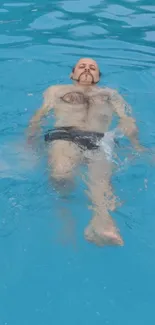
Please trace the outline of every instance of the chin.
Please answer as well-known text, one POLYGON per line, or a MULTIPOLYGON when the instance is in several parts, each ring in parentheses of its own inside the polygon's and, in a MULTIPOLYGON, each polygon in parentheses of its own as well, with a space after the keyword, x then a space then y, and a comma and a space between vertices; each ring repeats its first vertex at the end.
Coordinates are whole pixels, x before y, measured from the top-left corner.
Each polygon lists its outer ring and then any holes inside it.
POLYGON ((80 81, 83 82, 87 82, 91 83, 93 79, 90 75, 84 76, 86 75, 84 75, 80 77, 80 81))
POLYGON ((91 85, 92 84, 92 80, 81 79, 79 82, 79 83, 87 85, 91 85))

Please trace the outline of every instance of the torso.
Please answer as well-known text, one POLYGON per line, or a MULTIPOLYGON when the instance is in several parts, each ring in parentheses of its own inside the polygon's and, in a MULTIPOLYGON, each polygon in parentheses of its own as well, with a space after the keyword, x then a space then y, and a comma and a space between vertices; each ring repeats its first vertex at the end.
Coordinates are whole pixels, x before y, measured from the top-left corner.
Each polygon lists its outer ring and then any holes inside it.
POLYGON ((112 119, 113 109, 108 93, 106 89, 99 88, 95 86, 86 89, 80 86, 72 85, 67 85, 65 86, 58 86, 54 98, 54 109, 56 118, 56 122, 55 126, 73 126, 85 130, 102 132, 106 132, 108 129, 112 119))

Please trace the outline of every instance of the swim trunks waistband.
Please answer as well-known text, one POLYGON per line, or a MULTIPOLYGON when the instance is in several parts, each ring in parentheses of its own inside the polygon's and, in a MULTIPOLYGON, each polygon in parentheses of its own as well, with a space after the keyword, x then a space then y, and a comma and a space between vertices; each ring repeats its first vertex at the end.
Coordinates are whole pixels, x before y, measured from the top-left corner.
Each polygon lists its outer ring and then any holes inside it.
POLYGON ((83 149, 88 150, 98 149, 100 145, 99 142, 104 136, 104 133, 97 132, 91 131, 85 131, 77 129, 74 127, 58 127, 60 128, 55 128, 51 130, 50 130, 46 133, 44 138, 46 142, 49 142, 57 140, 63 140, 70 141, 77 144, 77 145, 83 149))

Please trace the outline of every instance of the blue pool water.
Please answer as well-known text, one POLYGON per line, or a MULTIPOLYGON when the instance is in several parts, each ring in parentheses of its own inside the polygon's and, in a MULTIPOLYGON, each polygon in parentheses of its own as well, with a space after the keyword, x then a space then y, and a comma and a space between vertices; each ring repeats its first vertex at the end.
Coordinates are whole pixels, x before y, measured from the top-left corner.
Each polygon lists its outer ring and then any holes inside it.
POLYGON ((124 204, 113 216, 121 230, 125 243, 123 248, 100 248, 85 242, 83 232, 91 216, 87 208, 87 199, 83 193, 81 184, 69 202, 64 203, 66 210, 70 206, 73 216, 67 217, 61 211, 61 204, 48 184, 48 176, 45 171, 46 161, 36 162, 36 158, 23 148, 25 130, 32 115, 42 102, 42 92, 51 84, 69 82, 68 76, 73 65, 81 56, 90 56, 97 60, 103 74, 101 84, 118 89, 132 106, 140 131, 141 142, 149 147, 155 146, 155 116, 154 112, 155 94, 155 6, 151 0, 60 0, 36 0, 20 2, 2 0, 0 6, 0 97, 1 119, 0 128, 1 132, 0 143, 0 325, 58 325, 62 324, 89 325, 105 324, 114 325, 139 325, 154 324, 155 320, 154 308, 155 300, 155 220, 154 216, 155 204, 155 177, 154 166, 140 158, 135 165, 128 165, 113 178, 114 187, 124 204))

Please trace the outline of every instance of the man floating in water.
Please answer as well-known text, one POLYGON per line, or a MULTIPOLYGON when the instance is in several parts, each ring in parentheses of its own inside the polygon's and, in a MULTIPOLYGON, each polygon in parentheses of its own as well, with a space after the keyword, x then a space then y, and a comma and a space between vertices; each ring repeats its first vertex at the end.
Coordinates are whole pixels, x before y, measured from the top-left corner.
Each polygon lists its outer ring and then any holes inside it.
POLYGON ((84 58, 79 60, 73 69, 70 77, 74 83, 73 85, 58 85, 49 87, 44 94, 44 101, 42 106, 31 120, 29 128, 29 138, 36 135, 42 118, 47 115, 53 108, 56 119, 55 127, 45 135, 45 139, 48 143, 48 159, 51 170, 51 177, 54 182, 59 185, 70 183, 74 176, 77 167, 82 163, 86 163, 88 168, 88 179, 87 184, 88 188, 87 192, 92 203, 93 217, 85 232, 86 239, 99 245, 123 245, 123 241, 108 211, 113 211, 116 207, 116 198, 113 191, 110 179, 111 179, 113 163, 109 156, 104 148, 104 141, 106 142, 108 138, 109 130, 113 115, 116 114, 119 118, 118 128, 129 138, 136 150, 140 150, 143 148, 139 145, 138 138, 138 130, 134 119, 131 115, 131 109, 122 97, 115 90, 108 88, 101 88, 97 86, 101 75, 97 62, 89 58, 84 58))

